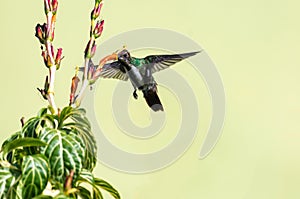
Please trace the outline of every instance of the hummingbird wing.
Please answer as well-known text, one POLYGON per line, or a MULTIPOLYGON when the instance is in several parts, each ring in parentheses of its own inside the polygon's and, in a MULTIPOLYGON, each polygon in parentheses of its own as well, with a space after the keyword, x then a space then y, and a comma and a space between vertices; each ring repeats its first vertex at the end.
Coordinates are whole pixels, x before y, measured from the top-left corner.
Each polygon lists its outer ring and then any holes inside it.
POLYGON ((128 80, 128 76, 124 70, 121 66, 121 63, 117 61, 114 62, 106 64, 103 66, 101 71, 99 75, 100 77, 107 78, 113 78, 121 80, 126 81, 128 80))
POLYGON ((140 69, 145 68, 143 67, 148 67, 150 66, 152 74, 153 73, 154 73, 167 68, 174 64, 179 62, 198 53, 202 52, 200 51, 196 51, 198 52, 192 52, 180 54, 160 55, 151 55, 146 57, 142 59, 136 58, 132 58, 134 59, 133 64, 140 69))

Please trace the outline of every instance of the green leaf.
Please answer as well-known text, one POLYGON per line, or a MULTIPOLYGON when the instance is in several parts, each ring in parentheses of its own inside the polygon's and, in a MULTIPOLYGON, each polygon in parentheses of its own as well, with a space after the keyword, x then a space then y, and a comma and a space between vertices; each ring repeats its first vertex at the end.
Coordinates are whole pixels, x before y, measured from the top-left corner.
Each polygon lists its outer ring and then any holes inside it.
POLYGON ((31 137, 35 138, 38 137, 38 132, 39 128, 37 127, 42 126, 42 121, 40 117, 35 117, 30 119, 25 123, 25 125, 23 127, 21 132, 23 137, 31 137))
POLYGON ((34 199, 53 199, 53 197, 48 195, 39 195, 33 198, 34 199))
POLYGON ((14 140, 18 139, 21 135, 20 132, 17 132, 12 135, 11 136, 11 137, 4 141, 1 148, 1 151, 3 151, 3 149, 6 145, 14 140))
POLYGON ((48 108, 43 108, 38 112, 37 116, 40 117, 41 117, 47 114, 48 108))
POLYGON ((34 137, 34 138, 38 137, 41 130, 46 126, 53 128, 55 128, 56 127, 55 120, 57 116, 49 114, 47 114, 47 108, 43 108, 37 113, 39 114, 35 117, 31 118, 27 121, 22 129, 22 133, 21 131, 23 137, 34 137))
POLYGON ((13 187, 16 182, 17 181, 15 176, 13 174, 9 169, 10 168, 0 168, 0 198, 5 198, 5 197, 8 193, 10 188, 13 187))
POLYGON ((47 158, 40 154, 36 155, 28 156, 23 156, 22 169, 22 174, 21 183, 23 186, 22 190, 22 194, 23 198, 32 198, 42 193, 42 192, 45 188, 47 184, 49 175, 49 167, 48 163, 47 158))
POLYGON ((99 189, 94 187, 93 190, 93 199, 104 199, 102 194, 99 189))
POLYGON ((89 190, 81 186, 78 186, 77 188, 79 192, 78 195, 83 199, 92 199, 92 198, 91 194, 89 190))
MULTIPOLYGON (((21 135, 20 132, 17 132, 15 133, 9 138, 5 141, 3 143, 1 148, 1 152, 3 152, 4 149, 5 147, 6 149, 6 145, 19 138, 20 138, 21 135)), ((6 155, 3 154, 5 153, 2 153, 2 157, 1 158, 2 160, 6 160, 12 164, 14 162, 14 158, 15 156, 13 152, 11 152, 6 155)))
POLYGON ((91 127, 90 123, 85 115, 86 115, 86 111, 84 109, 80 108, 81 109, 73 109, 71 116, 71 117, 74 121, 78 121, 81 124, 90 129, 91 127))
POLYGON ((61 194, 53 198, 56 199, 75 199, 72 197, 70 197, 63 194, 61 194))
POLYGON ((112 187, 109 183, 103 180, 98 178, 94 178, 94 180, 95 184, 108 192, 116 199, 120 199, 120 196, 117 190, 112 187))
POLYGON ((86 183, 92 186, 93 190, 93 198, 100 199, 104 198, 103 197, 99 189, 100 188, 105 190, 111 194, 115 199, 119 199, 121 198, 117 190, 112 187, 109 183, 101 179, 97 178, 95 178, 91 172, 86 170, 83 170, 80 174, 77 181, 78 185, 82 183, 86 183))
POLYGON ((92 186, 93 192, 93 198, 96 199, 103 199, 102 193, 101 192, 95 183, 93 174, 89 171, 85 170, 83 170, 80 174, 77 180, 78 185, 79 184, 84 183, 86 183, 92 186))
POLYGON ((74 179, 78 174, 82 168, 84 157, 84 145, 81 139, 75 134, 71 132, 67 132, 62 130, 48 128, 44 128, 40 139, 48 144, 46 146, 41 148, 41 153, 45 155, 49 160, 51 171, 51 178, 56 181, 63 183, 71 170, 75 172, 74 179))
POLYGON ((96 164, 97 158, 97 147, 95 139, 92 132, 91 131, 91 126, 86 116, 85 115, 86 113, 84 109, 76 109, 69 107, 65 107, 67 108, 64 108, 60 116, 60 121, 59 128, 63 130, 66 130, 71 131, 78 135, 83 141, 85 146, 85 159, 83 168, 91 170, 93 170, 96 164), (65 122, 69 117, 72 121, 65 122))
POLYGON ((39 147, 47 145, 46 144, 46 143, 37 138, 30 138, 26 137, 28 138, 19 138, 12 141, 6 144, 3 149, 3 154, 5 155, 13 150, 18 148, 21 147, 28 147, 35 146, 39 147))
MULTIPOLYGON (((48 127, 55 128, 56 126, 55 118, 56 120, 57 116, 55 115, 49 114, 47 113, 49 109, 47 108, 43 108, 37 113, 39 114, 35 117, 31 118, 26 122, 21 131, 21 137, 39 138, 37 137, 39 137, 42 129, 47 126, 48 127)), ((23 150, 25 150, 27 154, 31 154, 31 155, 39 153, 38 148, 39 147, 31 146, 33 147, 28 147, 23 150)))
POLYGON ((93 170, 96 164, 97 160, 97 147, 95 139, 90 130, 82 129, 79 123, 69 123, 64 126, 65 127, 64 130, 68 130, 74 132, 83 142, 85 146, 85 157, 84 164, 83 168, 90 170, 93 170))
POLYGON ((23 199, 22 196, 22 189, 18 182, 16 182, 9 190, 7 195, 7 199, 23 199))

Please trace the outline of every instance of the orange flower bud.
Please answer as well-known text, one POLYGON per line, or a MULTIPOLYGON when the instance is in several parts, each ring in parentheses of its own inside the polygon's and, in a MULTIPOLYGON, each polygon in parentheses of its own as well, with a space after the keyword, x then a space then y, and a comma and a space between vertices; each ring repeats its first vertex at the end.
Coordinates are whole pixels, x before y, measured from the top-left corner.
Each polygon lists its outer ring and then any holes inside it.
POLYGON ((69 105, 73 104, 75 100, 75 94, 78 86, 78 82, 80 81, 77 75, 76 75, 72 78, 71 89, 70 96, 70 100, 69 105))

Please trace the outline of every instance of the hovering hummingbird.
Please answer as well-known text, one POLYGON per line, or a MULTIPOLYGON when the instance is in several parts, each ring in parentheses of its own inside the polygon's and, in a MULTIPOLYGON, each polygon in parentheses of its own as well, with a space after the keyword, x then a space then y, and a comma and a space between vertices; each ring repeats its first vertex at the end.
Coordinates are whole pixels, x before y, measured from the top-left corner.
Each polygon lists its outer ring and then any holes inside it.
POLYGON ((161 102, 157 94, 157 84, 152 74, 161 70, 165 69, 174 64, 178 62, 191 56, 195 55, 201 51, 180 54, 158 55, 150 55, 143 58, 138 58, 132 57, 128 50, 124 49, 117 53, 117 61, 112 62, 107 64, 104 64, 99 75, 100 77, 107 78, 113 78, 125 81, 130 80, 132 84, 134 89, 133 96, 136 100, 138 98, 137 89, 143 92, 143 95, 149 107, 154 111, 164 110, 161 102))

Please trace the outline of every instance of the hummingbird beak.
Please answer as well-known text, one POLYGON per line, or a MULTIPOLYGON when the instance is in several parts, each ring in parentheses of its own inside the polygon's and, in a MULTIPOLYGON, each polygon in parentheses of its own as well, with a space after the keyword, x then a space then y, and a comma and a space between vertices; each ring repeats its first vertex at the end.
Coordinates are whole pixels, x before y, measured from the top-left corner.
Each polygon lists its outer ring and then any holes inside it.
POLYGON ((102 67, 106 62, 113 60, 118 60, 118 55, 115 53, 112 54, 107 56, 100 60, 99 65, 100 66, 102 67))

